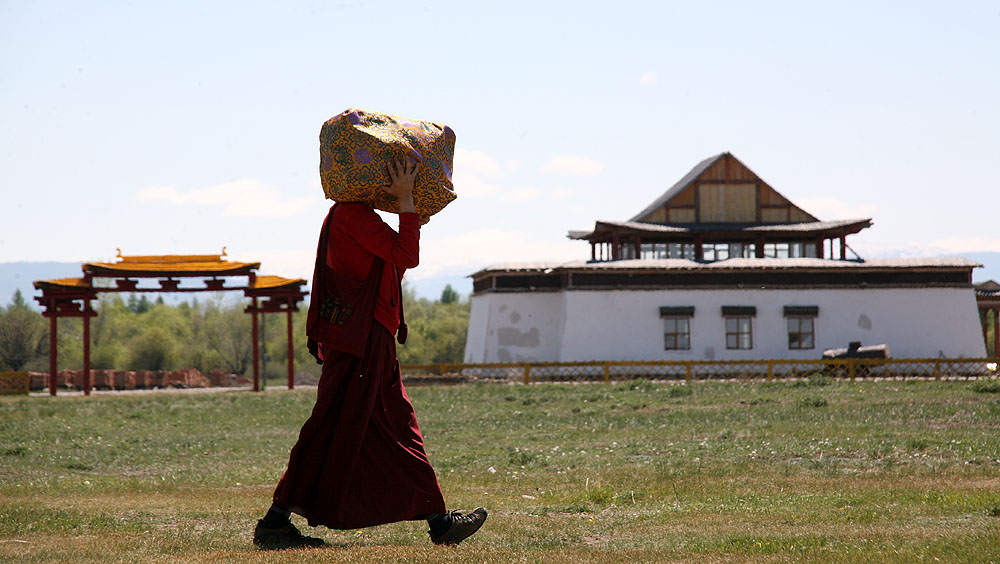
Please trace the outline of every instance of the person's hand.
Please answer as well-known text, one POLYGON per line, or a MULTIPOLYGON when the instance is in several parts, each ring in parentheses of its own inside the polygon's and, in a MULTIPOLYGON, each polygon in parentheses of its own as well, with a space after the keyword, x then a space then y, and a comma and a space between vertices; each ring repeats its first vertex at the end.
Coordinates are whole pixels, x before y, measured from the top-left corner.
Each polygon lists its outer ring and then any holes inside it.
POLYGON ((413 162, 412 165, 405 159, 395 159, 387 165, 388 172, 391 180, 391 185, 387 187, 382 187, 384 191, 393 196, 398 200, 400 213, 410 213, 415 212, 412 192, 416 175, 420 167, 420 162, 413 162))

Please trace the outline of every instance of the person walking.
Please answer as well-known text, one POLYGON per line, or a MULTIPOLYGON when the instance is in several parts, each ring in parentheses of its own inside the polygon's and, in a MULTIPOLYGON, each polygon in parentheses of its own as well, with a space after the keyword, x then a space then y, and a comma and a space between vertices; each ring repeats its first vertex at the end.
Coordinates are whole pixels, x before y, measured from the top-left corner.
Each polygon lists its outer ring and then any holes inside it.
POLYGON ((394 334, 405 343, 406 331, 401 283, 405 270, 419 263, 419 233, 421 222, 413 203, 413 184, 421 163, 395 159, 388 167, 391 185, 382 189, 399 201, 399 232, 387 225, 367 203, 334 203, 324 222, 318 246, 307 325, 308 349, 323 367, 315 405, 290 453, 287 467, 274 492, 272 505, 254 529, 253 543, 262 549, 323 546, 323 539, 305 536, 288 520, 291 512, 303 516, 311 527, 321 525, 334 529, 353 529, 406 520, 427 520, 431 542, 453 546, 477 532, 489 514, 482 506, 468 513, 447 510, 437 478, 423 447, 423 440, 412 405, 402 384, 394 334))

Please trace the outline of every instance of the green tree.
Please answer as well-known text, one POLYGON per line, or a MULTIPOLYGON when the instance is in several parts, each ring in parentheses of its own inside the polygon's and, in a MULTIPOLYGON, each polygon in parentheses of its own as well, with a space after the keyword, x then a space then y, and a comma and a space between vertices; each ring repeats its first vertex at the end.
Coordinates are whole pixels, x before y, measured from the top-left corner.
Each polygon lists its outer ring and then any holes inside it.
POLYGON ((138 299, 134 293, 129 295, 128 304, 128 309, 133 313, 139 314, 148 312, 152 304, 144 294, 138 299))
POLYGON ((131 343, 130 368, 140 370, 165 370, 171 368, 175 353, 175 345, 169 334, 165 329, 158 327, 153 327, 134 339, 131 343))
POLYGON ((459 301, 460 297, 457 291, 454 290, 450 284, 449 284, 444 287, 440 300, 439 299, 440 303, 448 305, 449 304, 457 303, 459 301))
POLYGON ((412 288, 404 285, 404 301, 406 305, 406 318, 409 328, 408 342, 397 349, 400 362, 406 364, 449 363, 462 362, 470 312, 470 303, 457 300, 449 303, 442 301, 433 302, 425 298, 417 298, 412 288))
POLYGON ((13 296, 12 302, 0 311, 0 362, 13 370, 20 370, 35 358, 41 354, 44 349, 46 332, 42 316, 29 307, 20 290, 17 290, 13 296))
POLYGON ((229 308, 223 308, 214 303, 206 308, 202 336, 209 347, 217 354, 219 359, 231 373, 243 375, 252 361, 252 339, 251 316, 242 311, 245 304, 241 302, 237 306, 229 308))

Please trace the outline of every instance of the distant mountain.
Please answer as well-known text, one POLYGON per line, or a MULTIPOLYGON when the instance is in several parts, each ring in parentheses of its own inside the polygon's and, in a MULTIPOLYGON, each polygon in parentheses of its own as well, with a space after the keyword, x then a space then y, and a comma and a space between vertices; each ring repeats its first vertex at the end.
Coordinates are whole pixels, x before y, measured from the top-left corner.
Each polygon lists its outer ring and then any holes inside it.
POLYGON ((25 299, 37 307, 37 303, 32 299, 42 294, 34 289, 33 282, 37 280, 44 280, 82 276, 81 263, 77 262, 9 262, 0 264, 0 306, 9 304, 16 290, 20 289, 25 299))
MULTIPOLYGON (((16 290, 20 289, 26 300, 37 306, 33 298, 41 293, 34 290, 33 281, 82 276, 81 263, 75 262, 9 262, 0 264, 0 305, 9 304, 16 290)), ((471 279, 464 275, 444 275, 410 282, 418 296, 434 300, 439 298, 445 286, 450 284, 460 295, 467 296, 472 292, 471 279)), ((961 256, 985 265, 973 270, 973 280, 976 284, 990 279, 1000 282, 1000 252, 979 252, 975 253, 961 253, 953 256, 961 256)), ((168 303, 183 301, 186 297, 180 294, 164 295, 168 303)))

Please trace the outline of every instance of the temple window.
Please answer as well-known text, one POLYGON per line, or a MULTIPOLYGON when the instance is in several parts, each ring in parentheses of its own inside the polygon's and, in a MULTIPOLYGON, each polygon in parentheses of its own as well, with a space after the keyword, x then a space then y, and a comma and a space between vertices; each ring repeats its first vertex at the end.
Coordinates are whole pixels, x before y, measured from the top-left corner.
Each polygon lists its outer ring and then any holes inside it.
POLYGON ((805 350, 815 348, 815 319, 818 314, 818 306, 785 306, 784 313, 786 320, 788 335, 788 346, 790 350, 805 350))
POLYGON ((817 258, 817 247, 815 243, 791 242, 782 242, 780 243, 766 243, 764 246, 764 256, 768 258, 817 258))
POLYGON ((753 306, 722 306, 722 313, 725 323, 725 327, 726 349, 748 350, 753 348, 752 323, 753 318, 756 314, 756 308, 753 306))
POLYGON ((643 243, 641 246, 641 258, 646 259, 682 259, 694 260, 694 244, 690 243, 643 243))
POLYGON ((660 307, 660 313, 663 320, 664 334, 664 350, 690 350, 690 322, 694 312, 694 306, 682 306, 680 307, 660 307))

